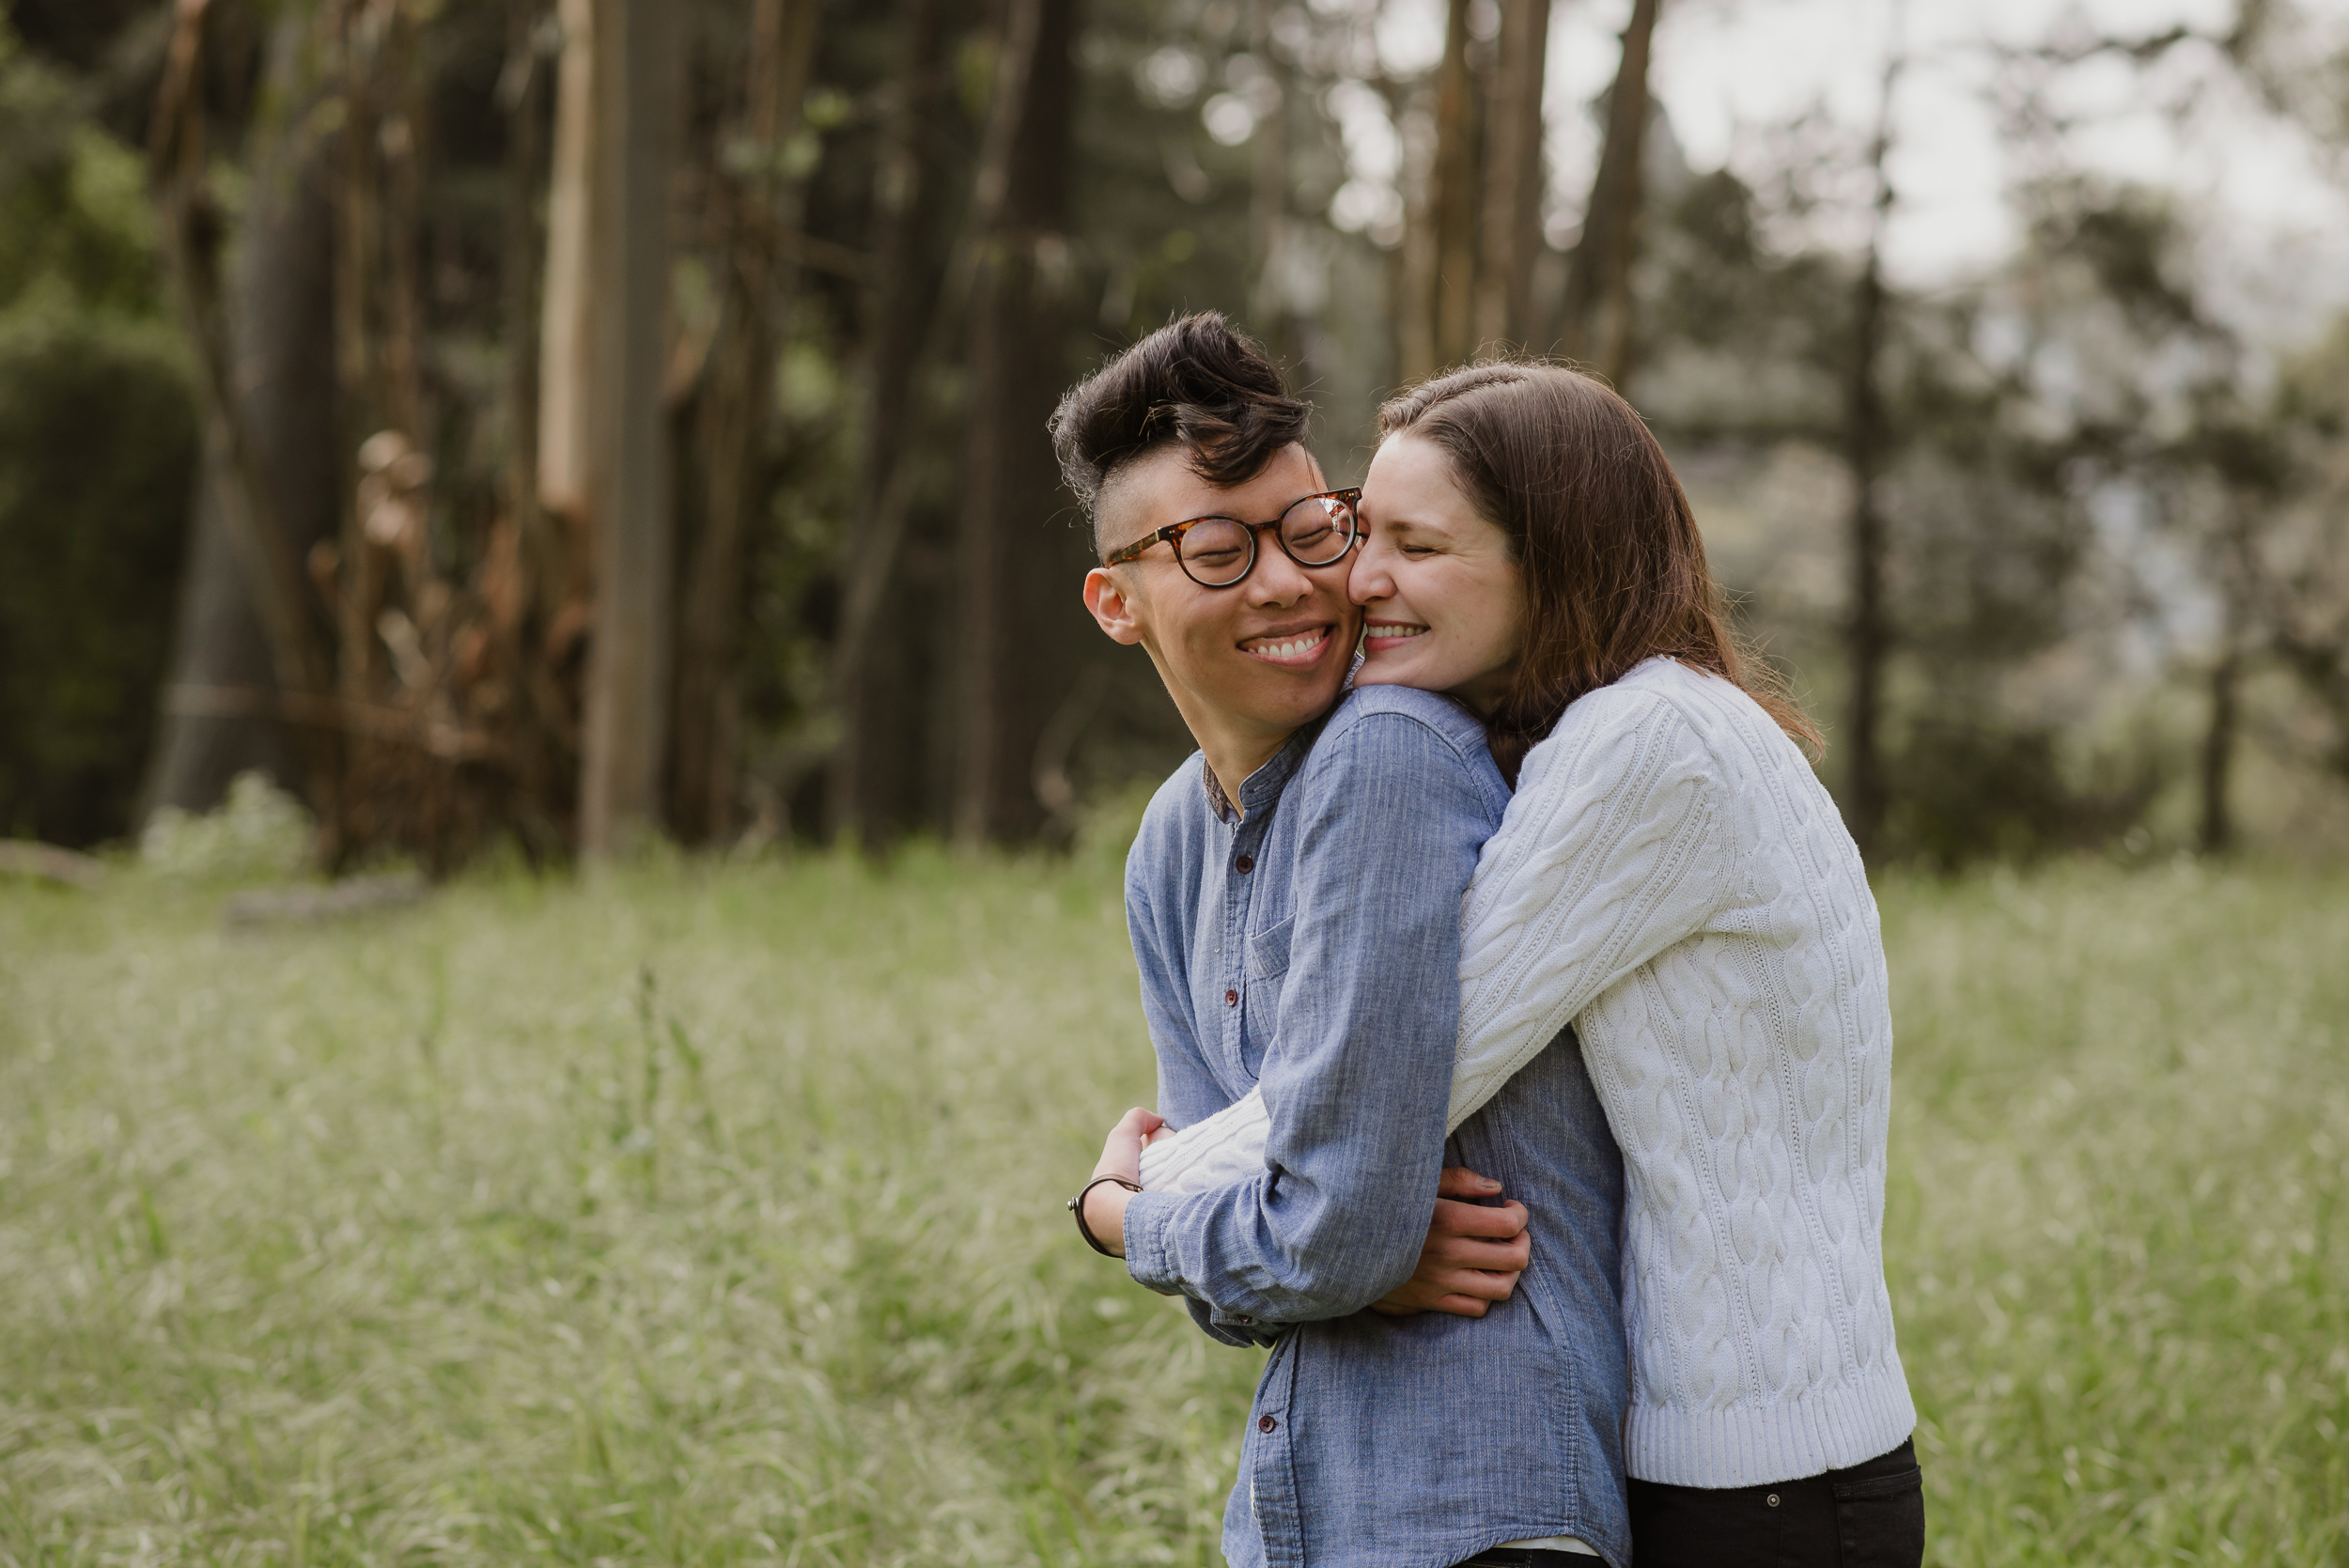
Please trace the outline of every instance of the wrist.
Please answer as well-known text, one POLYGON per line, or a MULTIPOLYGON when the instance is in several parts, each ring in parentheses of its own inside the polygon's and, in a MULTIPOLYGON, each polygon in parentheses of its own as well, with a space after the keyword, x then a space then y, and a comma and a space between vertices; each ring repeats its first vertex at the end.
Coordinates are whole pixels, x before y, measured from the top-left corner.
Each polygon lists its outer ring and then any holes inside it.
POLYGON ((1076 1215, 1081 1233, 1097 1252, 1121 1259, 1125 1256, 1123 1219, 1128 1202, 1141 1189, 1127 1177, 1112 1174, 1097 1175, 1069 1205, 1076 1215))
POLYGON ((1112 1256, 1122 1259, 1126 1256, 1124 1234, 1124 1215, 1133 1193, 1126 1188, 1112 1183, 1104 1183, 1088 1192, 1085 1209, 1088 1227, 1103 1248, 1112 1256))

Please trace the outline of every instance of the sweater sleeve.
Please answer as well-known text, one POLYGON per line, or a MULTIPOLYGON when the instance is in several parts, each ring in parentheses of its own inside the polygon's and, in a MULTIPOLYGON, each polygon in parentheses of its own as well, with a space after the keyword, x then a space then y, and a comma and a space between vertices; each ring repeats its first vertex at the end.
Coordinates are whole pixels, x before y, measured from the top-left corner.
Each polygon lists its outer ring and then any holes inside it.
POLYGON ((1260 1172, 1270 1121, 1260 1086, 1251 1088, 1245 1096, 1213 1114, 1176 1131, 1157 1136, 1142 1152, 1140 1175, 1145 1190, 1179 1192, 1202 1191, 1241 1181, 1260 1172))
POLYGON ((1462 914, 1460 1045, 1446 1125, 1456 1129, 1603 991, 1703 925, 1718 905, 1735 867, 1718 766, 1702 738, 1673 703, 1657 693, 1604 690, 1575 704, 1553 735, 1530 752, 1501 829, 1486 846, 1462 914))

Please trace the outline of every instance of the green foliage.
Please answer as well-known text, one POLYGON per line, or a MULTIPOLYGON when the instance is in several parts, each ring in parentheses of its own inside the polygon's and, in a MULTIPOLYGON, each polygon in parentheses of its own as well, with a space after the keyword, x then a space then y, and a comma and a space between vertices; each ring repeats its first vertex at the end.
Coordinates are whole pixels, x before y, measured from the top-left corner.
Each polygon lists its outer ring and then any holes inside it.
POLYGON ((232 779, 223 804, 211 813, 196 815, 168 804, 158 808, 144 824, 139 838, 139 856, 144 864, 164 876, 195 881, 220 883, 285 877, 298 873, 309 860, 315 827, 303 804, 256 770, 232 779))
POLYGON ((0 21, 0 307, 37 290, 61 293, 88 308, 151 316, 162 306, 155 223, 146 197, 144 169, 137 154, 85 118, 74 84, 62 73, 27 55, 0 21))
MULTIPOLYGON (((485 877, 408 913, 338 926, 216 936, 212 897, 130 870, 95 896, 0 887, 0 1562, 1210 1562, 1257 1356, 1221 1348, 1081 1247, 1060 1207, 1116 1110, 1151 1094, 1111 855, 1007 863, 913 851, 879 869, 831 858, 725 868, 656 863, 585 886, 485 877)), ((2349 1106, 2336 1065, 2348 1002, 2349 887, 2275 876, 2071 867, 2034 877, 1892 883, 1883 894, 1900 1036, 1888 1247, 1904 1357, 1919 1399, 1937 1564, 2340 1560, 2349 1511, 2349 1238, 2341 1234, 2349 1106)))
POLYGON ((128 826, 164 667, 199 443, 195 416, 176 343, 159 327, 32 302, 0 317, 0 831, 81 846, 118 834, 128 826))
POLYGON ((157 242, 137 155, 85 118, 71 82, 25 54, 0 23, 0 831, 84 846, 126 829, 150 735, 168 642, 199 444, 191 394, 176 338, 162 323, 157 242))

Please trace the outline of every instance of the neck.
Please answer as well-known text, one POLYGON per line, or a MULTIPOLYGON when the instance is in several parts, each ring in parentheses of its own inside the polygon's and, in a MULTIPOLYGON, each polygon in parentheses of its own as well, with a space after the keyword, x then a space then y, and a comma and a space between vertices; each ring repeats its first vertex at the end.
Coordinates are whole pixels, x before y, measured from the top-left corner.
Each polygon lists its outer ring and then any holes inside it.
POLYGON ((1200 743, 1205 760, 1235 812, 1244 813, 1240 791, 1246 780, 1276 755, 1294 733, 1293 729, 1270 736, 1212 736, 1192 725, 1193 736, 1200 743))
MULTIPOLYGON (((1276 754, 1300 726, 1272 726, 1206 703, 1173 680, 1165 680, 1165 686, 1224 796, 1236 812, 1241 811, 1241 788, 1246 780, 1276 754)), ((1167 667, 1154 647, 1147 649, 1163 680, 1167 667)))

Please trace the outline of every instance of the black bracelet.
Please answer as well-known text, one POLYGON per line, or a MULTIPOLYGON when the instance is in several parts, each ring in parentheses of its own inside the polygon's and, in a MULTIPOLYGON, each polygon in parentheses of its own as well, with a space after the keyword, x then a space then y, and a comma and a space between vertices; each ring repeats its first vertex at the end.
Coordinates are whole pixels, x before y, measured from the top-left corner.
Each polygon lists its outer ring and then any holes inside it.
POLYGON ((1074 1216, 1078 1229, 1085 1241, 1098 1254, 1111 1257, 1119 1256, 1101 1244, 1087 1226, 1083 1211, 1085 1199, 1094 1188, 1107 1182, 1113 1182, 1131 1192, 1140 1193, 1144 1189, 1138 1184, 1114 1174, 1096 1176, 1077 1195, 1068 1200, 1066 1205, 1074 1216))

